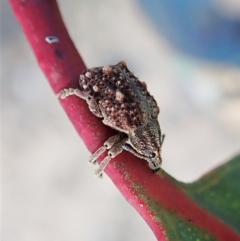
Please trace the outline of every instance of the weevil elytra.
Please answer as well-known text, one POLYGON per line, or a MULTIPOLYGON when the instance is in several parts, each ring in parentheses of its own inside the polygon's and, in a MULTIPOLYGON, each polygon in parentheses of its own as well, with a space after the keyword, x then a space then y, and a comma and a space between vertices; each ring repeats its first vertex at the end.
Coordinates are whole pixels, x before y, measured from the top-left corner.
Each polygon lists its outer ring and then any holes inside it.
POLYGON ((80 75, 79 85, 79 89, 75 89, 71 88, 60 91, 59 98, 63 99, 71 95, 74 95, 86 100, 90 110, 93 114, 102 119, 104 124, 118 131, 118 134, 109 138, 90 158, 90 162, 94 163, 99 156, 104 152, 108 150, 108 154, 100 164, 98 169, 95 172, 97 176, 101 176, 103 171, 111 159, 115 157, 124 150, 128 151, 140 158, 145 160, 149 163, 149 167, 155 172, 159 171, 162 160, 161 157, 161 148, 163 140, 158 120, 159 110, 158 106, 154 98, 148 91, 145 82, 142 82, 129 71, 125 62, 121 61, 117 65, 113 65, 88 69, 80 75))

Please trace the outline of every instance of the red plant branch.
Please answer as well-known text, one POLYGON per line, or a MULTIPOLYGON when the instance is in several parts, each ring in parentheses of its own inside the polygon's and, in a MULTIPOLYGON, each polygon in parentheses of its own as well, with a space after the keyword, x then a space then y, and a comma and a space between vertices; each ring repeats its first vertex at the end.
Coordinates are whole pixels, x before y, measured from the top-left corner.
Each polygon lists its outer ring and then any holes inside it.
MULTIPOLYGON (((219 240, 240 240, 238 235, 230 228, 209 213, 198 206, 180 189, 175 181, 165 173, 155 174, 149 169, 146 162, 135 157, 128 153, 124 152, 108 164, 106 172, 131 205, 140 213, 152 229, 158 240, 167 240, 166 234, 161 222, 154 211, 149 208, 144 193, 147 193, 150 197, 157 204, 175 212, 180 216, 187 220, 192 220, 194 224, 207 231, 219 240)), ((86 68, 72 41, 69 36, 61 17, 57 4, 55 0, 10 0, 13 9, 31 45, 39 64, 46 76, 55 93, 66 87, 76 87, 78 83, 79 75, 86 68), (47 37, 54 36, 56 41, 51 42, 47 37)), ((95 151, 104 141, 114 133, 114 131, 102 124, 101 120, 93 115, 89 110, 87 104, 82 100, 73 96, 61 101, 63 107, 86 145, 91 152, 95 151)))

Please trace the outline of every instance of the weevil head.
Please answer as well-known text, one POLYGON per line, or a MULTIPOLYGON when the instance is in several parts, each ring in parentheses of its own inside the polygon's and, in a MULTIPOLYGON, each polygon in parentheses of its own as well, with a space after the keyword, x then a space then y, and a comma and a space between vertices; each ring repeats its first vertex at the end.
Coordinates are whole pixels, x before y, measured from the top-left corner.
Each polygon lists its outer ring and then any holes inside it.
POLYGON ((149 165, 150 168, 155 172, 157 172, 160 168, 162 162, 161 155, 161 132, 159 124, 157 120, 158 119, 152 119, 144 125, 140 126, 130 133, 129 134, 129 143, 138 154, 144 159, 148 161, 149 165))

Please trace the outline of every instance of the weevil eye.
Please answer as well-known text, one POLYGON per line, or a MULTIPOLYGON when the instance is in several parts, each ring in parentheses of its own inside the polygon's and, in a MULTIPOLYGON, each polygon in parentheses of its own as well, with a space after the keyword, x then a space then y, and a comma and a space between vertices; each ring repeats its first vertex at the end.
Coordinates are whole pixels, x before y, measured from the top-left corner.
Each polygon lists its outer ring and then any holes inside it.
POLYGON ((153 153, 149 153, 149 158, 153 158, 157 155, 156 154, 152 152, 153 153))

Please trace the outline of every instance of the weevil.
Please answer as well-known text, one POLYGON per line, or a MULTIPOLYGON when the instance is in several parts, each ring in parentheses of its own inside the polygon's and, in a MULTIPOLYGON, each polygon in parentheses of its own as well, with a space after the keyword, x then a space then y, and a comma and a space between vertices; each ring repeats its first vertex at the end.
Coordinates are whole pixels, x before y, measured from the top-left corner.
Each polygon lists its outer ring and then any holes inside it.
POLYGON ((59 94, 59 98, 64 99, 70 95, 74 95, 86 100, 90 110, 93 114, 102 119, 104 124, 118 131, 118 134, 111 137, 90 157, 90 162, 94 163, 101 154, 108 150, 107 155, 101 163, 95 173, 97 176, 101 176, 103 171, 112 158, 114 158, 124 150, 128 151, 139 158, 144 159, 149 163, 149 167, 155 172, 159 170, 162 162, 161 153, 161 148, 164 137, 161 133, 159 122, 158 123, 159 108, 153 96, 149 93, 145 82, 141 82, 133 73, 129 71, 125 62, 121 60, 118 64, 88 69, 83 72, 80 76, 78 89, 70 88, 61 90, 59 94))

